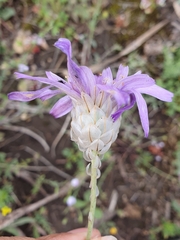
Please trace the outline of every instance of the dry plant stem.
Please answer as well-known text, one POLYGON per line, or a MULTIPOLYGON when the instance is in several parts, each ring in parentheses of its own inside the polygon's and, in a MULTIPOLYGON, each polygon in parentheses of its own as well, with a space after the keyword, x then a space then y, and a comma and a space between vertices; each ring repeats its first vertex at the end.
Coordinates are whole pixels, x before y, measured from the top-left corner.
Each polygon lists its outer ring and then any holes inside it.
POLYGON ((90 66, 91 70, 96 73, 98 73, 102 71, 102 69, 108 66, 118 60, 124 56, 125 56, 134 51, 138 48, 143 44, 155 34, 159 31, 165 26, 169 23, 169 20, 163 20, 148 30, 136 39, 129 44, 125 49, 116 55, 112 57, 111 57, 105 61, 101 62, 101 63, 90 66))
POLYGON ((43 147, 46 152, 49 152, 50 148, 46 141, 40 136, 36 133, 31 130, 24 127, 19 126, 7 125, 2 125, 1 127, 0 125, 0 129, 12 131, 20 132, 28 135, 37 140, 43 147))
POLYGON ((91 182, 90 187, 91 187, 90 204, 90 209, 88 219, 88 230, 86 240, 90 240, 91 238, 94 222, 94 217, 96 205, 96 197, 97 181, 97 169, 96 158, 94 155, 94 158, 91 163, 91 182))
POLYGON ((41 162, 47 166, 49 167, 49 171, 53 171, 54 172, 58 175, 66 179, 70 179, 73 177, 68 174, 64 172, 56 167, 47 159, 41 155, 40 154, 29 147, 27 146, 22 146, 23 149, 27 152, 33 155, 35 160, 36 158, 41 162))
POLYGON ((71 115, 69 114, 68 114, 60 131, 54 140, 51 146, 51 155, 52 157, 56 157, 56 150, 55 152, 57 145, 62 138, 65 133, 66 132, 71 119, 71 115))

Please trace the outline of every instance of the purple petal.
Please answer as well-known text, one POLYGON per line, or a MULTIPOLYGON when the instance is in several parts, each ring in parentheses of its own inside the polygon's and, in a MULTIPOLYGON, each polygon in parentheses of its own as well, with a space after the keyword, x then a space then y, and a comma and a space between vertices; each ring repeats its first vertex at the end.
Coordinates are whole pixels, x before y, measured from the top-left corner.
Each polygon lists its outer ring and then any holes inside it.
POLYGON ((108 69, 104 69, 102 72, 102 83, 107 84, 112 84, 113 82, 113 76, 110 68, 106 68, 108 69))
POLYGON ((120 65, 117 73, 115 81, 119 81, 127 77, 128 76, 129 68, 128 66, 124 67, 123 65, 120 65))
POLYGON ((68 82, 71 83, 72 86, 74 90, 78 92, 80 94, 81 92, 85 92, 88 94, 90 94, 94 87, 95 83, 95 78, 91 70, 87 67, 83 66, 79 67, 71 58, 71 43, 68 39, 62 38, 60 38, 54 45, 66 54, 68 59, 68 82))
POLYGON ((102 75, 94 75, 96 84, 102 84, 103 83, 102 79, 102 75))
POLYGON ((136 90, 141 93, 150 95, 163 101, 170 102, 171 102, 174 95, 173 93, 167 90, 162 88, 162 87, 156 85, 152 85, 154 86, 151 86, 147 88, 140 88, 136 90))
POLYGON ((50 115, 51 113, 55 118, 59 118, 59 117, 63 116, 71 111, 73 107, 71 99, 67 96, 66 96, 62 98, 57 101, 50 111, 50 115))
POLYGON ((52 80, 47 78, 41 77, 35 77, 29 76, 21 73, 17 73, 17 71, 15 74, 18 79, 23 78, 32 80, 41 82, 47 84, 54 86, 58 88, 62 91, 68 95, 73 97, 74 98, 78 98, 79 96, 79 94, 72 89, 66 84, 65 84, 58 82, 54 79, 52 80))
POLYGON ((81 72, 81 68, 74 62, 70 59, 68 59, 68 82, 71 84, 72 88, 80 94, 82 93, 80 92, 87 92, 89 95, 89 89, 86 85, 86 83, 81 75, 82 74, 81 72))
POLYGON ((142 74, 142 71, 140 70, 133 75, 137 75, 142 74))
POLYGON ((130 99, 130 104, 128 105, 124 105, 126 106, 122 107, 119 109, 113 114, 111 116, 114 121, 116 121, 122 114, 124 112, 127 110, 131 109, 134 105, 136 101, 134 94, 131 94, 130 97, 131 101, 130 99))
POLYGON ((120 81, 115 85, 120 84, 119 87, 124 91, 129 91, 140 88, 144 88, 149 87, 155 84, 155 81, 147 75, 145 74, 136 74, 138 75, 133 75, 126 78, 121 81, 120 81))
POLYGON ((129 102, 130 100, 129 97, 130 99, 129 95, 130 97, 129 93, 127 93, 116 88, 114 86, 106 85, 97 84, 97 85, 99 89, 111 94, 115 99, 119 107, 120 106, 127 105, 129 102))
POLYGON ((58 82, 59 81, 64 83, 65 82, 66 84, 66 81, 57 75, 53 73, 50 71, 46 71, 46 75, 48 79, 53 80, 58 82))
POLYGON ((31 80, 38 81, 43 83, 50 84, 53 82, 57 83, 56 82, 58 81, 54 80, 49 80, 48 78, 44 77, 34 77, 21 73, 16 72, 14 73, 17 79, 21 79, 22 78, 31 80))
POLYGON ((147 105, 144 99, 140 93, 135 91, 132 93, 134 93, 136 100, 138 108, 139 113, 142 126, 144 131, 145 137, 148 137, 149 129, 149 121, 148 116, 147 105))
POLYGON ((14 100, 27 102, 35 99, 40 98, 48 91, 49 91, 49 86, 44 88, 43 88, 39 90, 33 91, 16 92, 12 92, 8 94, 8 98, 11 100, 14 100))
POLYGON ((69 57, 67 58, 71 58, 71 43, 68 39, 64 38, 59 38, 58 41, 55 42, 54 46, 58 48, 64 53, 69 57))
POLYGON ((84 86, 84 88, 86 93, 90 92, 90 93, 94 91, 95 83, 95 77, 91 70, 90 68, 89 70, 89 68, 85 66, 81 66, 80 69, 80 73, 79 77, 81 80, 81 77, 83 81, 82 82, 84 86))
POLYGON ((50 89, 47 91, 41 96, 39 98, 43 101, 47 100, 63 92, 59 90, 50 90, 50 89))
POLYGON ((80 92, 78 93, 84 92, 88 94, 93 90, 95 83, 95 78, 92 72, 88 67, 84 66, 79 67, 76 63, 69 58, 68 61, 68 76, 69 74, 68 80, 76 91, 80 92))

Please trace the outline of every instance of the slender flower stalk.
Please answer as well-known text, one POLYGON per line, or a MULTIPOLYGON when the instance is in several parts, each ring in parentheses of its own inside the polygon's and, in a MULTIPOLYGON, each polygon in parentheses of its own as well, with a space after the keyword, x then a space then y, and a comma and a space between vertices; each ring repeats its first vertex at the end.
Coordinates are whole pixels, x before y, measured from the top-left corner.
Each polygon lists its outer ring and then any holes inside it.
POLYGON ((96 206, 97 190, 97 175, 98 167, 96 163, 96 157, 93 158, 91 162, 91 181, 90 185, 91 189, 90 204, 90 209, 88 217, 88 230, 86 240, 90 240, 93 228, 94 222, 94 218, 96 206))
POLYGON ((88 67, 84 66, 78 66, 72 59, 71 44, 68 39, 60 38, 54 45, 67 55, 67 60, 68 74, 67 81, 63 79, 51 72, 46 72, 46 77, 33 77, 20 73, 14 73, 18 79, 23 78, 43 83, 47 85, 41 89, 35 91, 17 92, 12 92, 8 94, 9 99, 21 101, 30 101, 38 98, 44 101, 59 94, 60 98, 55 104, 50 111, 50 112, 56 119, 70 112, 72 117, 70 134, 72 141, 76 142, 79 148, 83 153, 84 159, 89 162, 86 169, 91 178, 91 203, 88 221, 88 231, 87 240, 90 240, 93 226, 96 201, 98 195, 97 180, 100 176, 100 172, 101 160, 116 139, 119 131, 122 113, 130 109, 137 103, 139 114, 145 137, 147 137, 149 132, 149 125, 147 105, 141 94, 147 94, 157 98, 163 101, 171 102, 174 94, 156 85, 155 81, 147 75, 140 72, 140 71, 133 75, 128 76, 129 68, 120 65, 116 76, 114 79, 110 68, 104 69, 100 76, 94 75, 88 67))

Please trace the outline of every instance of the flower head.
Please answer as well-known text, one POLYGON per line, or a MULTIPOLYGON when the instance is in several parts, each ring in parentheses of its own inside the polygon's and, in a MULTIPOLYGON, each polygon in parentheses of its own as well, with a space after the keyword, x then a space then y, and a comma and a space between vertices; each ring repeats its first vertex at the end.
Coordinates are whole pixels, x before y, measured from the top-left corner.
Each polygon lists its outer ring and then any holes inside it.
POLYGON ((70 183, 72 187, 77 188, 80 184, 80 182, 78 178, 73 178, 70 183))
POLYGON ((69 207, 74 205, 75 203, 76 205, 77 199, 73 196, 69 196, 66 201, 67 206, 69 206, 69 207))
POLYGON ((1 210, 2 216, 5 216, 12 212, 12 209, 10 207, 6 206, 4 206, 4 208, 3 206, 1 210))
MULTIPOLYGON (((147 75, 140 72, 130 76, 128 76, 129 67, 120 66, 114 80, 110 67, 104 70, 103 71, 101 76, 94 75, 88 67, 84 66, 79 66, 72 60, 71 45, 70 41, 68 39, 60 38, 54 45, 67 55, 68 75, 67 81, 51 72, 46 72, 46 77, 34 77, 19 73, 15 73, 18 79, 23 78, 43 83, 49 85, 41 89, 35 91, 17 92, 12 92, 8 94, 9 99, 21 101, 30 101, 38 98, 44 101, 56 95, 60 95, 60 99, 55 104, 49 112, 55 117, 58 118, 72 111, 72 115, 77 121, 71 124, 73 129, 72 138, 77 138, 77 134, 82 130, 81 127, 87 127, 87 123, 94 126, 90 130, 87 128, 84 134, 88 134, 92 144, 94 138, 98 139, 98 145, 102 145, 99 139, 105 137, 108 144, 107 136, 101 136, 108 131, 112 131, 112 124, 118 122, 123 112, 133 107, 137 102, 141 122, 146 138, 149 132, 149 124, 147 106, 142 94, 147 94, 167 102, 171 102, 173 95, 172 93, 156 85, 155 81, 147 75), (107 118, 106 123, 101 119, 107 118), (64 93, 66 96, 61 97, 64 93), (82 119, 78 119, 80 115, 82 119), (84 115, 82 118, 82 111, 84 115), (103 128, 101 125, 103 121, 103 128)), ((89 145, 89 139, 81 137, 81 141, 83 141, 83 145, 89 145)), ((110 134, 111 142, 112 143, 118 134, 110 134)), ((118 132, 119 122, 115 128, 118 132)), ((80 141, 78 140, 79 145, 81 145, 80 141)))
POLYGON ((114 226, 110 228, 109 231, 110 234, 115 235, 118 233, 118 229, 114 226))

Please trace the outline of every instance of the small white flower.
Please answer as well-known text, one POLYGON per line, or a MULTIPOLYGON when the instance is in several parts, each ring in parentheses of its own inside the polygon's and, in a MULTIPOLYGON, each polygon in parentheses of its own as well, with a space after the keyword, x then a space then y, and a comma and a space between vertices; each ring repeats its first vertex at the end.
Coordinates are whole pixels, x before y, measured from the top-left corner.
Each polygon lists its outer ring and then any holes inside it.
POLYGON ((162 148, 165 146, 165 143, 163 142, 159 142, 158 145, 161 149, 162 148))
POLYGON ((155 155, 155 159, 158 163, 159 162, 162 160, 162 157, 158 155, 156 157, 155 155))
POLYGON ((73 178, 71 181, 71 186, 75 188, 77 188, 78 187, 80 183, 78 178, 73 178))
POLYGON ((152 140, 151 143, 152 146, 154 146, 158 143, 154 140, 152 140))
POLYGON ((67 206, 69 206, 69 207, 74 205, 76 202, 77 201, 75 197, 73 196, 69 196, 66 201, 67 206))
POLYGON ((29 67, 27 65, 23 64, 19 64, 18 67, 18 71, 21 72, 25 72, 29 70, 29 67))
POLYGON ((164 6, 166 1, 167 0, 156 0, 156 3, 160 6, 164 6))

